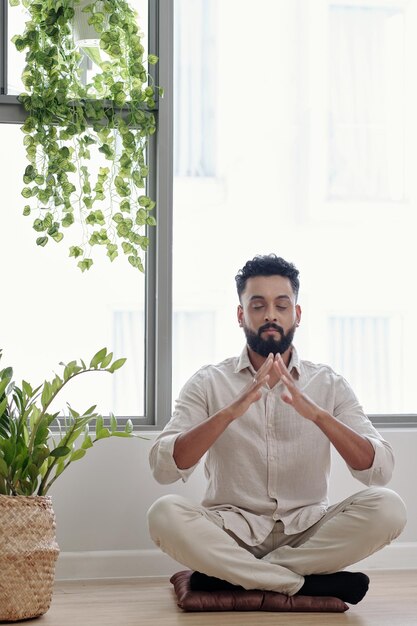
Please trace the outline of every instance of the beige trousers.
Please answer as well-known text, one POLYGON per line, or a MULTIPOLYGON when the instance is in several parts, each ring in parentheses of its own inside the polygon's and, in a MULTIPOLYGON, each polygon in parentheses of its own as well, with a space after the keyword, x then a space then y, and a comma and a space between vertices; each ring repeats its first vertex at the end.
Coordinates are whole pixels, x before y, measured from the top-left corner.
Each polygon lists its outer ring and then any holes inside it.
POLYGON ((278 522, 263 544, 256 546, 248 546, 231 533, 223 528, 223 521, 220 515, 177 495, 164 496, 154 503, 147 514, 151 538, 161 550, 186 567, 249 589, 264 589, 294 595, 304 584, 304 575, 333 573, 361 560, 387 545, 401 533, 406 523, 406 510, 402 499, 393 491, 383 488, 368 488, 329 508, 324 517, 306 531, 293 535, 284 535, 282 522, 278 522))

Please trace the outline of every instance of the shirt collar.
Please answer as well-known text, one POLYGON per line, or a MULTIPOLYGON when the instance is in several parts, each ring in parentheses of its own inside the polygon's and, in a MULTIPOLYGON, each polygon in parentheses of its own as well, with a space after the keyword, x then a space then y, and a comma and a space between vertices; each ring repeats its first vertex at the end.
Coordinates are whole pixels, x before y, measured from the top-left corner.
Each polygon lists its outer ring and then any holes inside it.
MULTIPOLYGON (((247 346, 246 344, 238 358, 237 364, 235 369, 235 373, 238 373, 247 368, 253 373, 255 373, 254 369, 251 363, 248 352, 247 346)), ((301 371, 300 366, 300 359, 298 354, 294 346, 292 346, 292 351, 288 369, 296 380, 298 380, 300 376, 301 371)))

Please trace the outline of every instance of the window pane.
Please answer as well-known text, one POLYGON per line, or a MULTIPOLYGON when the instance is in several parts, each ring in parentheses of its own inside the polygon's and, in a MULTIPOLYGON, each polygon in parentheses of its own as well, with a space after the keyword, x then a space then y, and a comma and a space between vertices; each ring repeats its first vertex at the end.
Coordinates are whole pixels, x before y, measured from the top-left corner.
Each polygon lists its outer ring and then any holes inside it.
POLYGON ((12 364, 18 382, 23 378, 36 385, 60 370, 59 363, 81 358, 87 361, 104 345, 118 357, 128 357, 126 364, 113 375, 102 373, 87 374, 74 380, 73 387, 63 391, 56 410, 65 409, 67 399, 76 410, 84 410, 94 403, 98 403, 98 410, 107 414, 112 411, 119 415, 140 416, 144 410, 144 276, 129 266, 125 258, 118 258, 112 263, 103 255, 95 254, 94 265, 89 271, 82 274, 73 259, 68 258, 67 234, 58 245, 51 240, 44 249, 35 245, 36 234, 32 227, 32 218, 21 215, 25 201, 21 194, 23 172, 26 165, 22 133, 18 125, 0 125, 1 143, 4 148, 0 154, 0 172, 2 192, 2 210, 0 216, 0 229, 2 234, 1 257, 3 292, 0 316, 2 333, 0 345, 3 349, 2 367, 12 364))
POLYGON ((175 13, 174 17, 176 30, 174 60, 175 105, 174 141, 175 149, 174 167, 176 176, 213 176, 215 172, 215 147, 216 143, 215 132, 215 78, 217 62, 216 55, 216 0, 181 0, 175 3, 175 13), (177 134, 182 131, 182 136, 177 134))
POLYGON ((404 100, 404 11, 385 8, 370 10, 366 7, 331 6, 329 12, 330 119, 329 140, 330 162, 332 166, 329 172, 329 195, 337 199, 402 200, 404 196, 404 128, 403 108, 404 100))
POLYGON ((240 267, 253 255, 274 252, 295 263, 301 272, 300 303, 304 314, 294 342, 303 358, 328 363, 349 380, 368 414, 415 412, 413 365, 417 335, 414 313, 417 306, 417 285, 414 279, 417 208, 416 164, 417 128, 415 120, 417 59, 414 38, 404 36, 417 30, 416 10, 407 3, 396 2, 392 10, 387 1, 382 12, 376 3, 342 2, 323 0, 232 0, 210 3, 214 33, 213 68, 204 87, 212 95, 213 112, 209 114, 194 95, 187 72, 190 64, 200 64, 193 74, 203 73, 202 60, 181 43, 188 37, 200 42, 208 36, 206 21, 186 20, 187 0, 176 0, 177 59, 176 106, 188 101, 197 109, 186 120, 179 110, 175 116, 174 247, 174 398, 183 383, 200 366, 238 354, 245 342, 236 320, 237 297, 233 278, 240 267), (209 150, 215 137, 213 178, 202 178, 196 170, 179 168, 183 146, 201 145, 201 150, 209 150), (333 123, 329 128, 329 101, 332 105, 333 123), (384 57, 375 65, 379 53, 384 57), (372 32, 374 39, 364 41, 372 32))

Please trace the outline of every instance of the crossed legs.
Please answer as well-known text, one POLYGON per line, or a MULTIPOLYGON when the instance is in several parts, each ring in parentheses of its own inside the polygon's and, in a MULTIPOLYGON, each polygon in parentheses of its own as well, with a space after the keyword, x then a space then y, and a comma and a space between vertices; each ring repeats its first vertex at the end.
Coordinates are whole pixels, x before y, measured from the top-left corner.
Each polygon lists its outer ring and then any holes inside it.
POLYGON ((281 523, 277 523, 275 529, 261 546, 247 546, 223 529, 221 515, 195 504, 180 496, 164 496, 154 503, 148 513, 149 528, 152 539, 161 549, 186 567, 249 589, 264 589, 292 595, 301 590, 307 580, 304 576, 333 574, 366 557, 388 544, 400 534, 406 522, 405 504, 395 492, 384 488, 369 488, 351 496, 342 502, 330 508, 323 518, 309 529, 296 535, 284 535, 281 523))

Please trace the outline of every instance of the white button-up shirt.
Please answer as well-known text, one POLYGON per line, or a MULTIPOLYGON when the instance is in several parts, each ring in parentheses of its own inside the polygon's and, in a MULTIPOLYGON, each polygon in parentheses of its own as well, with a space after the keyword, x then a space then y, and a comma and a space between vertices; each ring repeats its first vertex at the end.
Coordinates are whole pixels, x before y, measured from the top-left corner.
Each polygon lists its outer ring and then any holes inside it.
MULTIPOLYGON (((282 401, 283 383, 279 382, 271 389, 264 387, 261 399, 251 405, 246 413, 232 422, 211 447, 205 456, 206 493, 202 501, 203 506, 219 512, 224 521, 224 525, 250 546, 263 543, 278 519, 283 522, 286 535, 297 533, 308 528, 320 519, 327 510, 331 452, 331 442, 314 423, 302 417, 289 405, 282 401)), ((175 464, 173 452, 176 437, 231 403, 255 374, 245 347, 240 357, 229 358, 219 364, 202 367, 185 385, 181 391, 171 420, 157 437, 150 451, 150 463, 155 479, 161 483, 172 483, 179 479, 186 481, 196 466, 181 471, 175 464)), ((360 471, 349 468, 353 476, 366 485, 384 485, 391 479, 394 462, 392 448, 375 429, 365 414, 354 393, 344 378, 333 371, 329 366, 300 360, 294 347, 288 369, 299 386, 315 403, 355 431, 368 439, 376 450, 372 468, 360 471)))

